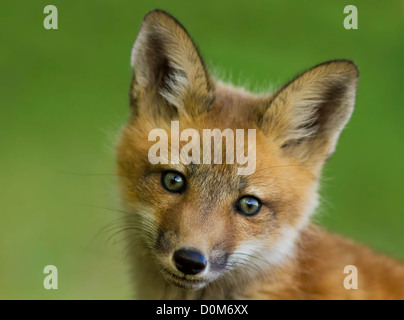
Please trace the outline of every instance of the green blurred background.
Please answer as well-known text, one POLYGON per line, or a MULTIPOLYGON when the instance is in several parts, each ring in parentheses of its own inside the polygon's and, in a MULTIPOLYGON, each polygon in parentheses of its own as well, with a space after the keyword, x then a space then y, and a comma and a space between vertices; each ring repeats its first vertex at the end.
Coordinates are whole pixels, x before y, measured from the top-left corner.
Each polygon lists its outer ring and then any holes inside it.
POLYGON ((404 259, 403 161, 404 151, 404 86, 404 1, 260 1, 256 0, 210 1, 77 1, 35 1, 3 1, 0 6, 0 246, 0 299, 124 299, 132 297, 122 241, 113 235, 117 212, 109 209, 118 208, 115 186, 113 148, 117 132, 128 116, 128 89, 131 73, 129 62, 130 51, 143 16, 151 9, 160 8, 169 11, 183 23, 198 44, 207 63, 217 74, 252 89, 275 88, 305 69, 326 60, 341 58, 353 59, 361 71, 356 111, 342 136, 336 153, 326 166, 321 192, 323 201, 317 220, 330 229, 372 246, 376 249, 404 259), (51 263, 59 268, 59 289, 47 291, 43 287, 43 268, 51 263), (43 29, 43 8, 49 4, 57 5, 59 13, 59 30, 43 29), (345 30, 343 8, 349 4, 356 4, 359 14, 359 30, 345 30))

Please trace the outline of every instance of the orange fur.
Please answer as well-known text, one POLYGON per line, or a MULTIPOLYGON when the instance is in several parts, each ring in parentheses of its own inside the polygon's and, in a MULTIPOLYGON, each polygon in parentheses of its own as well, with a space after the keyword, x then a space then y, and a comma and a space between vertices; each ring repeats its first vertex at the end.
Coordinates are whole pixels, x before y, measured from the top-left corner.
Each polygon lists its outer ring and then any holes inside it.
POLYGON ((130 90, 131 104, 131 116, 123 131, 117 150, 118 172, 129 244, 129 256, 137 297, 147 299, 244 299, 385 299, 404 298, 404 267, 397 262, 343 238, 326 232, 311 223, 310 218, 317 205, 317 190, 322 166, 334 150, 340 133, 353 111, 358 71, 353 63, 345 60, 331 61, 310 69, 273 94, 257 96, 213 80, 188 34, 178 21, 158 9, 145 17, 132 53, 133 79, 130 90), (172 119, 179 121, 180 129, 193 128, 202 135, 203 129, 256 129, 256 171, 249 176, 237 175, 238 164, 151 164, 148 159, 148 151, 155 142, 148 141, 149 132, 158 127, 169 132, 172 119), (173 253, 181 247, 195 248, 207 257, 207 270, 196 275, 183 274, 173 266, 173 253), (187 187, 183 193, 170 193, 161 186, 161 174, 167 170, 174 170, 186 177, 187 187), (235 211, 234 202, 246 194, 260 199, 262 207, 258 215, 246 216, 235 211), (356 265, 359 272, 359 290, 344 289, 345 265, 356 265))

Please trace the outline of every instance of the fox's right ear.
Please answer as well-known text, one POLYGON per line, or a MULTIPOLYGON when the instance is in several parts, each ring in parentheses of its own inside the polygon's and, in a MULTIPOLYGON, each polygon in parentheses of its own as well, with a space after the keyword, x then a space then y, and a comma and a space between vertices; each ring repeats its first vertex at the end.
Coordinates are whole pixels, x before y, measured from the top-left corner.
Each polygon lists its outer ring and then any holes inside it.
POLYGON ((201 57, 190 37, 182 25, 174 18, 164 11, 154 10, 147 14, 143 21, 132 51, 131 62, 133 69, 133 78, 130 90, 130 96, 132 108, 135 113, 144 112, 151 112, 155 115, 172 118, 178 116, 199 114, 207 110, 213 95, 212 82, 201 57), (140 112, 139 108, 146 108, 140 112))
POLYGON ((346 60, 336 60, 321 64, 305 72, 286 85, 271 97, 266 110, 261 120, 262 129, 273 137, 285 153, 303 162, 309 161, 313 164, 322 164, 334 151, 339 135, 353 112, 359 71, 353 62, 346 60))

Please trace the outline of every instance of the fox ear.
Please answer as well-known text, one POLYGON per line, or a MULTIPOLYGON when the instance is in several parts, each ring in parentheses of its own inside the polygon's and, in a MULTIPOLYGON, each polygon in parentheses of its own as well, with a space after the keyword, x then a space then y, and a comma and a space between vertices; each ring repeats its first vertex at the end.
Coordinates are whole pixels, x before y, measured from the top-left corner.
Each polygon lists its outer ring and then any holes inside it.
POLYGON ((337 60, 324 63, 313 68, 297 77, 282 88, 270 99, 268 106, 261 119, 261 125, 264 131, 271 135, 285 152, 301 161, 311 161, 315 163, 322 163, 333 153, 340 133, 352 114, 354 106, 358 76, 358 70, 353 62, 345 60, 337 60))
POLYGON ((187 114, 191 115, 198 114, 206 110, 212 97, 212 82, 201 57, 192 40, 182 25, 174 18, 164 11, 154 10, 147 14, 143 21, 132 51, 131 61, 134 72, 130 93, 131 103, 135 109, 139 107, 138 99, 146 99, 149 108, 152 112, 170 116, 187 114))

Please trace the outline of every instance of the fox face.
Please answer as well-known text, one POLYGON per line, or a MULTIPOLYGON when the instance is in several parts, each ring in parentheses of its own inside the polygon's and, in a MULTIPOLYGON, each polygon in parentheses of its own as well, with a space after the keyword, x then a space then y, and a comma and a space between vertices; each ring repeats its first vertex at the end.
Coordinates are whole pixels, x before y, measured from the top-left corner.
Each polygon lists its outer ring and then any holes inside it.
MULTIPOLYGON (((301 74, 274 93, 255 95, 216 80, 209 73, 191 38, 180 23, 165 12, 157 10, 148 14, 143 21, 132 52, 133 79, 130 88, 130 119, 123 129, 117 149, 118 174, 132 263, 147 266, 136 278, 152 277, 156 280, 162 278, 168 286, 193 291, 251 281, 274 270, 292 256, 299 239, 300 232, 307 224, 317 205, 317 188, 323 164, 334 151, 338 137, 353 111, 358 75, 357 67, 348 60, 336 60, 321 64, 301 74), (200 161, 185 163, 171 158, 159 163, 150 160, 150 150, 156 142, 150 140, 150 132, 157 127, 167 131, 167 151, 184 148, 190 140, 173 141, 171 121, 178 121, 180 130, 193 129, 198 135, 192 142, 203 144, 204 130, 255 130, 254 154, 255 171, 248 175, 240 175, 238 170, 242 165, 233 161, 211 164, 200 161)), ((238 142, 219 148, 223 154, 238 142)), ((248 152, 246 143, 243 150, 248 152)))

